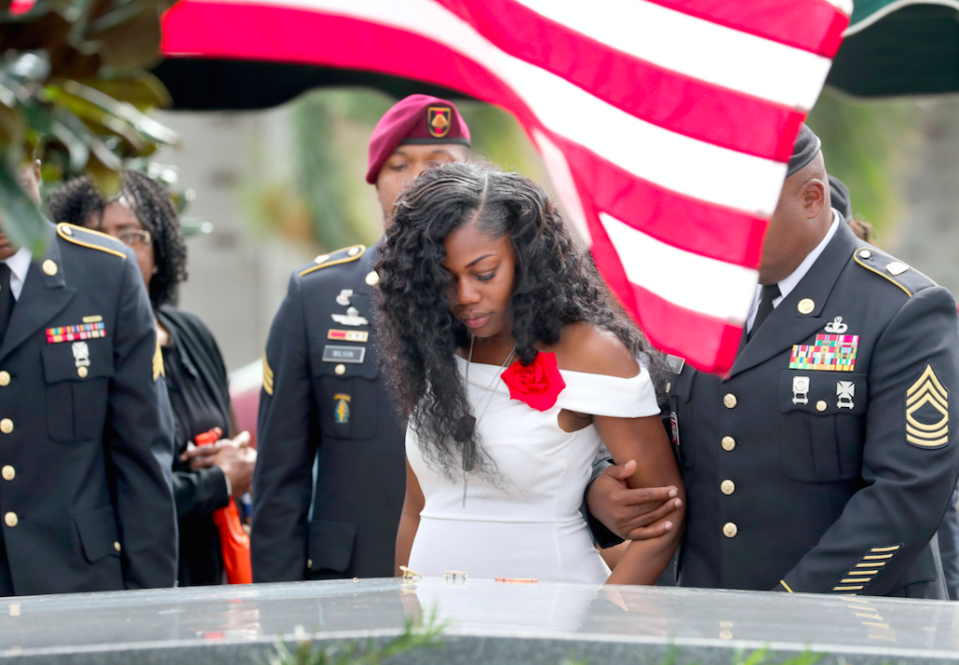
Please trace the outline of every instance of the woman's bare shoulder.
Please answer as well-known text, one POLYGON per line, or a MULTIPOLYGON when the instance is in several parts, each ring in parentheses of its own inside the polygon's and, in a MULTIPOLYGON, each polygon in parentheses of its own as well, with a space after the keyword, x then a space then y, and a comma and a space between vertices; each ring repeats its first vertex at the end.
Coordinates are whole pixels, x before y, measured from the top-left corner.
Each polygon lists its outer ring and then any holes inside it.
POLYGON ((589 323, 579 322, 565 326, 559 343, 548 350, 556 353, 558 367, 564 370, 606 375, 623 378, 631 378, 639 374, 640 368, 636 360, 620 339, 613 333, 603 328, 589 323))

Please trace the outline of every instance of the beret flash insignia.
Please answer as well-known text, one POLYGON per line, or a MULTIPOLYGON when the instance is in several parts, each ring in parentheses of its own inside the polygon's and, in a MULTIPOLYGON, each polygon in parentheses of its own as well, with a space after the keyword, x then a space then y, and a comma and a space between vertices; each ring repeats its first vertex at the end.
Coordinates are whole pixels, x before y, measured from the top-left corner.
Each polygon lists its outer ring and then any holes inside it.
POLYGON ((448 107, 429 107, 427 115, 427 128, 430 135, 436 138, 443 138, 448 134, 452 125, 451 118, 451 109, 448 107))

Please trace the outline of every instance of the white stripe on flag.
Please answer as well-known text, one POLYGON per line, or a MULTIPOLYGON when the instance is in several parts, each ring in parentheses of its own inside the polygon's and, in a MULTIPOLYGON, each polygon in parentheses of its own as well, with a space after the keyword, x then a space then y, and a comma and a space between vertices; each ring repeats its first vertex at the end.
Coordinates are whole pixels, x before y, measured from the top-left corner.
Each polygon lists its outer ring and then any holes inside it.
POLYGON ((716 146, 669 131, 641 120, 599 99, 562 78, 507 54, 488 41, 466 22, 430 0, 410 0, 400 3, 393 0, 239 0, 253 4, 287 6, 346 16, 404 30, 442 44, 485 67, 500 78, 522 97, 544 125, 560 135, 592 150, 602 157, 638 177, 673 191, 704 201, 768 217, 775 209, 787 165, 716 146))
POLYGON ((758 271, 677 249, 632 228, 606 213, 600 213, 599 218, 622 261, 627 278, 631 283, 644 288, 671 303, 680 307, 724 320, 739 326, 743 325, 755 295, 758 271))
POLYGON ((781 104, 808 110, 815 104, 828 73, 831 61, 815 54, 746 33, 641 0, 596 0, 569 2, 554 0, 515 0, 536 12, 610 47, 672 71, 781 104))
POLYGON ((580 236, 582 241, 588 246, 592 246, 592 239, 590 234, 584 209, 567 160, 561 149, 539 130, 534 128, 533 137, 548 172, 551 181, 565 209, 567 218, 572 224, 580 236))

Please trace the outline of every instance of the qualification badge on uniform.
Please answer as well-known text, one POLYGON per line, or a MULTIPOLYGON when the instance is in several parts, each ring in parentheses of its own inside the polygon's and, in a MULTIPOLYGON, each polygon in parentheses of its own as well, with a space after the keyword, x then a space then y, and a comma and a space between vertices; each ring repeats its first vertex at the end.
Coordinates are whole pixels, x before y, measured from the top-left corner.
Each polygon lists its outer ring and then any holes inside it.
POLYGON ((842 409, 844 408, 849 409, 854 409, 855 383, 852 381, 837 381, 837 408, 842 409))
POLYGON ((350 405, 351 397, 346 394, 339 393, 334 395, 334 400, 335 404, 334 411, 334 418, 336 423, 341 424, 348 424, 350 416, 350 405))
POLYGON ((86 342, 74 342, 72 345, 72 350, 75 360, 75 364, 77 368, 78 374, 81 378, 85 378, 88 373, 88 367, 90 366, 89 349, 86 342))
POLYGON ((926 448, 937 448, 948 444, 948 392, 939 380, 931 365, 927 365, 920 377, 906 390, 906 440, 913 445, 926 448))
POLYGON ((810 379, 806 376, 795 376, 793 379, 793 393, 792 404, 808 404, 808 395, 810 387, 810 379))

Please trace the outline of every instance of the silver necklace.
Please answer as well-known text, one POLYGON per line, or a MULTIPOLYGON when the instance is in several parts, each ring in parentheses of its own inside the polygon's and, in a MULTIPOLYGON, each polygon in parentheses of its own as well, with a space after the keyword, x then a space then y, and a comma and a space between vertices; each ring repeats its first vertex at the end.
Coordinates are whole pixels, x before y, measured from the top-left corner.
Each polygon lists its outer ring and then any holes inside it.
MULTIPOLYGON (((484 417, 490 406, 496 392, 491 392, 496 382, 500 377, 502 370, 508 367, 514 356, 516 347, 515 343, 510 352, 498 371, 494 373, 493 379, 480 397, 480 402, 485 399, 486 403, 478 417, 466 416, 473 419, 470 430, 470 434, 474 433, 480 421, 484 417)), ((463 456, 464 483, 463 506, 465 509, 469 473, 474 466, 475 452, 473 436, 465 437, 463 456)), ((470 345, 465 376, 465 383, 468 399, 469 387, 469 376, 475 340, 475 335, 471 335, 470 345)))

